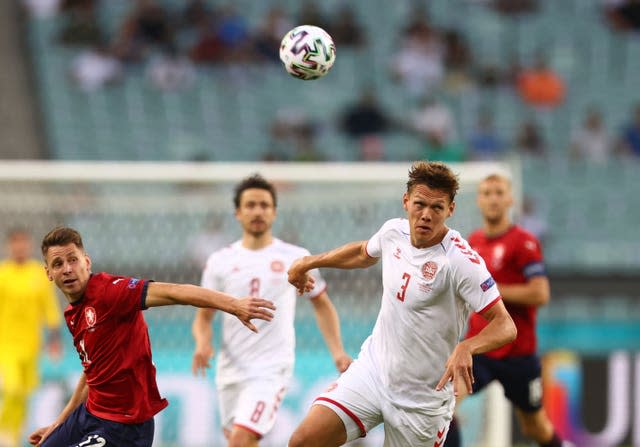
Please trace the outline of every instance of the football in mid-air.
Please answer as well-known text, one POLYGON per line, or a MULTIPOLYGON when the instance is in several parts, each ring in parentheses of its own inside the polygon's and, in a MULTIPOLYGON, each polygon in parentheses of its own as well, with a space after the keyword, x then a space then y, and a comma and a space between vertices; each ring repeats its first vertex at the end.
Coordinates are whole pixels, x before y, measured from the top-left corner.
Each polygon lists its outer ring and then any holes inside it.
POLYGON ((333 65, 336 57, 336 50, 335 45, 331 37, 326 31, 319 27, 310 25, 301 25, 289 31, 282 40, 279 53, 281 59, 286 69, 292 76, 304 80, 312 80, 317 79, 326 75, 333 65))

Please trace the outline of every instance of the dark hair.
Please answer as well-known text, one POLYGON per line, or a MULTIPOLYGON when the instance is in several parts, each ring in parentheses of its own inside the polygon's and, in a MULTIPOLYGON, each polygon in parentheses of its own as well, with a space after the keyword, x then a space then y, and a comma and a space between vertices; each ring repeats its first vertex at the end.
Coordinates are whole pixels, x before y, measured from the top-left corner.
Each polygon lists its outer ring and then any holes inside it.
POLYGON ((459 188, 459 182, 457 177, 446 164, 439 162, 418 161, 413 163, 409 171, 409 179, 407 182, 407 192, 411 193, 414 187, 420 184, 428 186, 429 188, 442 191, 448 194, 452 203, 459 188))
POLYGON ((262 189, 268 191, 272 196, 274 207, 277 207, 277 197, 274 185, 259 174, 255 174, 242 180, 235 188, 235 192, 233 200, 236 209, 240 208, 240 200, 243 192, 248 189, 262 189))
POLYGON ((41 246, 42 255, 46 257, 47 252, 50 247, 67 245, 73 243, 80 249, 84 249, 81 236, 79 232, 69 227, 56 227, 44 236, 41 246))

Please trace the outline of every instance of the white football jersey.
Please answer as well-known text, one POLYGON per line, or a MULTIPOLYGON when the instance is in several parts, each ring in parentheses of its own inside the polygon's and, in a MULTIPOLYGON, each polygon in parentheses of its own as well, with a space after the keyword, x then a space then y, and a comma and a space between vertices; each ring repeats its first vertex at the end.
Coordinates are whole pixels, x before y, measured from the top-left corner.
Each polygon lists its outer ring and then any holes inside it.
POLYGON ((382 262, 383 292, 381 307, 374 329, 361 348, 360 356, 372 366, 387 396, 396 406, 410 408, 437 409, 454 397, 451 383, 442 392, 434 389, 445 370, 446 362, 460 338, 471 309, 481 311, 500 298, 499 291, 481 258, 455 230, 449 230, 440 244, 422 250, 411 245, 409 223, 406 219, 393 219, 386 222, 367 243, 367 253, 373 257, 380 257, 382 262))
MULTIPOLYGON (((236 317, 222 312, 222 343, 219 351, 216 380, 219 385, 241 382, 249 378, 262 377, 272 374, 290 374, 293 368, 295 343, 294 322, 297 291, 287 280, 287 271, 294 260, 310 254, 306 249, 274 239, 272 244, 262 249, 252 250, 242 247, 241 240, 213 253, 209 258, 202 276, 202 286, 231 294, 237 297, 256 296, 273 301, 277 309, 271 322, 256 319, 252 321, 260 331, 256 334, 247 329, 236 317)), ((326 288, 326 284, 317 270, 310 272, 316 280, 314 290, 302 296, 310 298, 320 295, 326 288)))

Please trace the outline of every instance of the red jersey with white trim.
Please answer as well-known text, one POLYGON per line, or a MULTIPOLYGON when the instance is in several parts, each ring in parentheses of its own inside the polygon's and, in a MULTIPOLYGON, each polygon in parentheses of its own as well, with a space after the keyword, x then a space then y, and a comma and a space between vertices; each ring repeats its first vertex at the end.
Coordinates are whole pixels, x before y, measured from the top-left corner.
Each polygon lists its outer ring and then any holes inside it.
POLYGON ((116 276, 105 273, 91 275, 83 298, 69 305, 63 313, 86 374, 88 389, 87 409, 93 415, 107 420, 125 423, 140 423, 149 419, 168 405, 166 399, 161 398, 156 382, 156 370, 153 364, 148 329, 142 314, 145 304, 148 282, 136 278, 116 276))
POLYGON ((453 397, 453 388, 449 382, 441 392, 435 389, 445 369, 446 362, 461 337, 471 310, 483 312, 500 299, 499 291, 481 259, 456 230, 449 230, 441 243, 427 248, 416 248, 411 244, 409 224, 406 219, 390 219, 368 241, 366 249, 369 256, 381 258, 383 290, 381 307, 372 333, 363 344, 357 361, 369 363, 383 387, 382 391, 396 407, 441 411, 453 397))
MULTIPOLYGON (((487 237, 482 230, 476 230, 469 236, 469 243, 485 260, 487 267, 498 284, 510 285, 515 284, 524 284, 532 277, 546 275, 541 247, 536 237, 517 225, 513 225, 510 229, 503 234, 496 237, 487 237)), ((534 354, 537 349, 536 327, 537 311, 536 306, 514 304, 504 301, 505 305, 517 328, 517 337, 514 341, 495 350, 485 353, 488 357, 501 358, 512 356, 524 356, 534 354)), ((473 314, 470 319, 467 337, 471 337, 481 331, 486 326, 487 322, 481 315, 473 314)))

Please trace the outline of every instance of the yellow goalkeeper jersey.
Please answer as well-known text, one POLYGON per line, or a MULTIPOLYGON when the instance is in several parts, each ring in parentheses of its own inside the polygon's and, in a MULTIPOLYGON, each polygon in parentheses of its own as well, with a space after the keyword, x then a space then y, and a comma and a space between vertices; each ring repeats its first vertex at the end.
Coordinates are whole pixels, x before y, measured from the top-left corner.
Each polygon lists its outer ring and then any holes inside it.
POLYGON ((40 352, 44 327, 57 328, 61 322, 61 313, 53 284, 48 280, 43 265, 34 259, 22 264, 18 264, 10 260, 0 261, 0 356, 8 356, 24 358, 36 358, 40 352))

